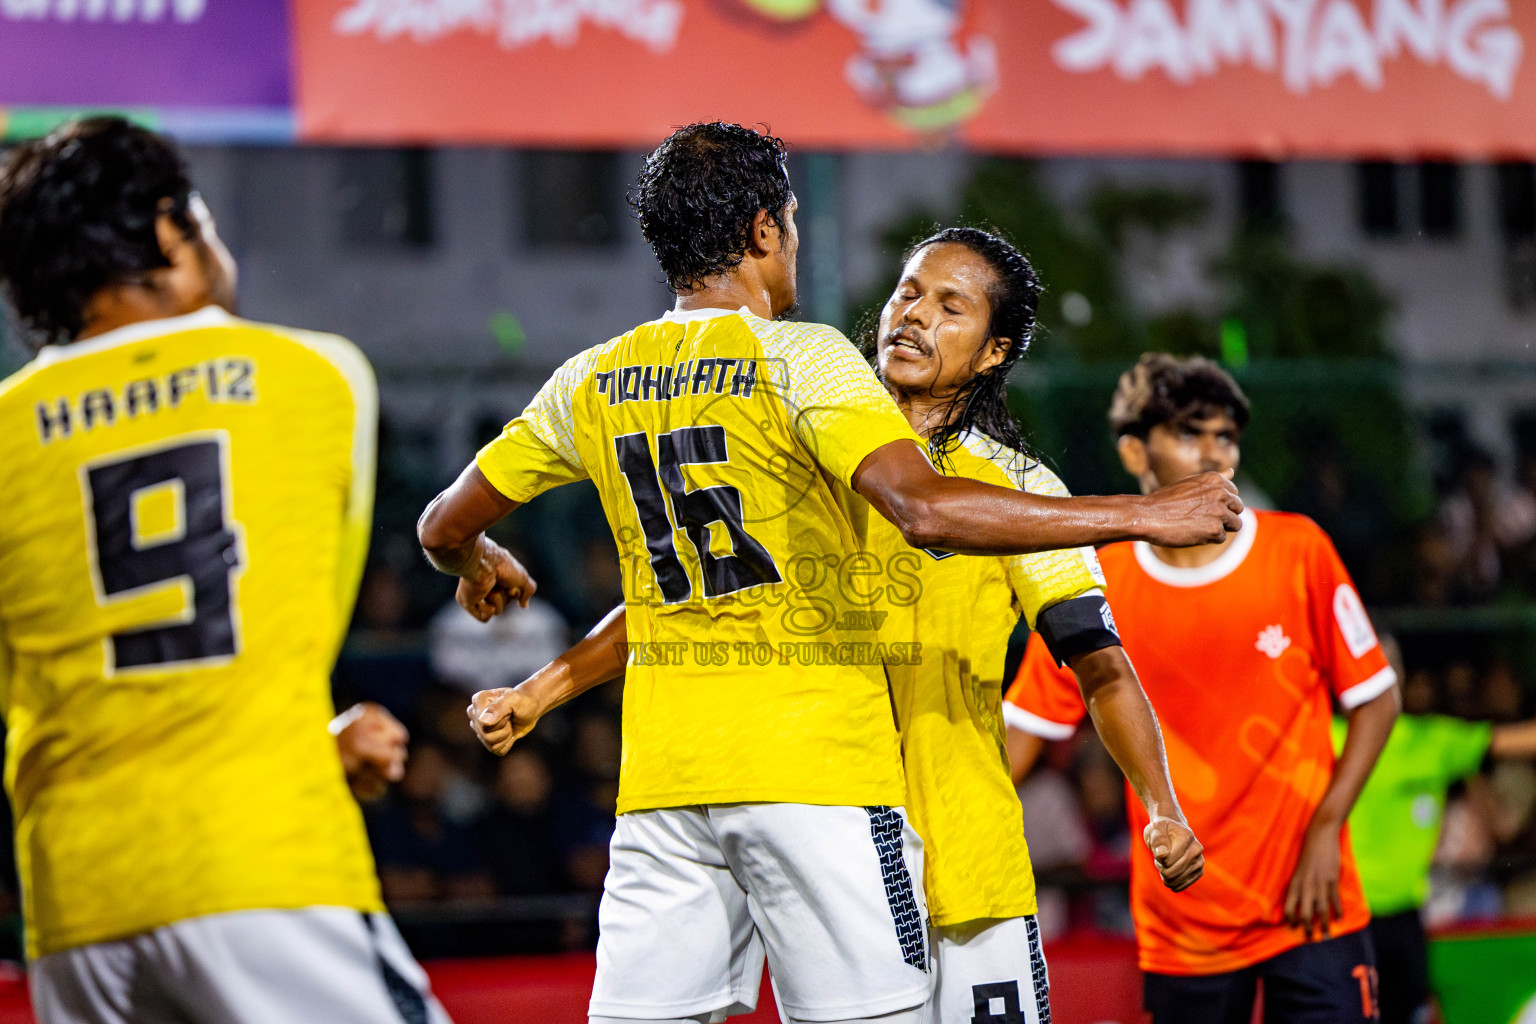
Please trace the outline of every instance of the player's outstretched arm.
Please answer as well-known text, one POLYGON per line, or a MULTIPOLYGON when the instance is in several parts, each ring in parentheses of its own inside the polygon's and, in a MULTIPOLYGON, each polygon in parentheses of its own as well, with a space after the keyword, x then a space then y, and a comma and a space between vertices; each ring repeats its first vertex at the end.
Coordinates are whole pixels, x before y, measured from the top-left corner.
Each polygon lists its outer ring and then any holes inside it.
POLYGON ((492 486, 476 464, 469 465, 452 485, 433 499, 417 522, 418 539, 428 559, 442 572, 462 577, 456 592, 456 601, 483 623, 501 612, 514 600, 523 608, 537 589, 535 581, 510 553, 483 534, 520 504, 504 496, 492 486))
POLYGON ((1493 757, 1503 759, 1536 759, 1536 718, 1520 722, 1495 725, 1492 730, 1489 752, 1493 757))
POLYGON ((1340 838, 1341 831, 1388 738, 1400 708, 1398 688, 1393 686, 1377 697, 1347 712, 1348 725, 1344 746, 1336 762, 1330 784, 1305 833, 1298 863, 1287 890, 1283 910, 1286 922, 1303 928, 1309 940, 1316 930, 1326 937, 1331 934, 1331 921, 1343 915, 1338 886, 1341 867, 1340 838))
POLYGON ((621 606, 611 611, 585 638, 517 686, 481 691, 475 694, 467 711, 472 729, 485 747, 498 756, 505 755, 515 742, 528 734, 544 714, 592 688, 623 674, 627 656, 625 609, 621 606))
POLYGON ((1212 543, 1239 529, 1243 504, 1228 476, 1206 472, 1146 495, 1062 498, 1043 496, 938 473, 915 443, 897 440, 877 449, 863 460, 851 479, 853 487, 901 531, 907 543, 916 548, 936 548, 970 554, 1019 554, 1136 539, 1172 548, 1212 543))
POLYGON ((1010 764, 1010 772, 1012 781, 1015 786, 1020 786, 1043 750, 1045 741, 1040 737, 1010 725, 1007 729, 1006 746, 1010 764))
POLYGON ((1190 829, 1177 802, 1168 770, 1160 729, 1151 705, 1122 646, 1109 646, 1068 659, 1076 676, 1087 708, 1104 745, 1117 762, 1151 819, 1143 837, 1166 886, 1180 892, 1202 877, 1204 865, 1203 847, 1190 829))

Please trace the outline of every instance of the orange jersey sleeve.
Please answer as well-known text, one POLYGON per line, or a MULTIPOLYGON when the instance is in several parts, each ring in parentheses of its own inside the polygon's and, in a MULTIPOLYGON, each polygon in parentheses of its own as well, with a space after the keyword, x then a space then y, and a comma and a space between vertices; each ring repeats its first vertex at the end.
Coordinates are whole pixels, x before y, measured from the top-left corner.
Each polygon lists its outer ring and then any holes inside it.
POLYGON ((1039 633, 1032 633, 1024 657, 1013 683, 1005 696, 1003 708, 1004 719, 1009 726, 1047 740, 1062 740, 1071 737, 1087 712, 1075 676, 1068 667, 1058 666, 1039 633))
POLYGON ((1308 520, 1303 520, 1309 532, 1307 584, 1314 621, 1314 647, 1333 694, 1346 711, 1368 702, 1392 687, 1396 679, 1355 587, 1332 542, 1322 530, 1308 520))

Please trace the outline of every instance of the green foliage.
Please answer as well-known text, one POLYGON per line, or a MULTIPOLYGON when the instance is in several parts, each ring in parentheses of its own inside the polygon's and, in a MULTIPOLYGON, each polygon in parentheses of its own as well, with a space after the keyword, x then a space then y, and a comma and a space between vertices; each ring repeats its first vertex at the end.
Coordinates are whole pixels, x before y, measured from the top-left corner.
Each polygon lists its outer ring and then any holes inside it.
POLYGON ((1024 250, 1041 273, 1045 287, 1039 307, 1036 358, 1112 359, 1142 345, 1144 328, 1127 302, 1119 281, 1117 248, 1114 242, 1134 219, 1133 205, 1117 197, 1098 196, 1092 205, 1095 215, 1086 226, 1071 222, 1054 199, 1040 184, 1034 164, 1022 161, 994 159, 983 161, 962 195, 961 221, 995 226, 1024 250), (1081 303, 1085 300, 1089 318, 1072 318, 1063 301, 1081 303))
POLYGON ((1297 258, 1279 230, 1237 230, 1227 252, 1215 262, 1213 270, 1226 295, 1225 315, 1241 321, 1247 333, 1249 352, 1256 358, 1376 358, 1388 355, 1387 320, 1391 304, 1387 296, 1363 270, 1347 267, 1313 265, 1297 258))
POLYGON ((1089 202, 1091 220, 1098 233, 1117 251, 1122 249, 1130 229, 1140 228, 1157 235, 1165 235, 1179 228, 1198 226, 1209 213, 1210 200, 1202 194, 1155 186, 1130 190, 1111 185, 1101 185, 1094 193, 1089 202))

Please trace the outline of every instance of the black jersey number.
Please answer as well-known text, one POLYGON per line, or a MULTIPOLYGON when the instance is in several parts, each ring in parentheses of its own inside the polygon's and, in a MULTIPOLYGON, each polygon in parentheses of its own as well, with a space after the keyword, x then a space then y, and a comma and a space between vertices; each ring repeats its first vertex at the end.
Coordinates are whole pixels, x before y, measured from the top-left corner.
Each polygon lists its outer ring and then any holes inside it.
MULTIPOLYGON (((971 1019, 971 1024, 1027 1024, 1027 1018, 1021 1006, 1019 984, 1016 980, 989 984, 973 985, 974 1015, 971 1019), (994 1007, 994 1000, 1000 1005, 1000 1009, 994 1007)), ((1041 1024, 1049 1024, 1048 1013, 1041 1018, 1041 1024)))
POLYGON ((85 480, 96 571, 101 595, 109 599, 179 579, 188 579, 192 590, 191 615, 187 621, 112 635, 109 642, 115 671, 225 659, 238 652, 230 576, 240 567, 239 543, 226 509, 222 444, 217 438, 190 442, 90 467, 85 480), (136 501, 147 489, 173 487, 177 506, 176 527, 162 538, 142 538, 136 523, 136 501))
POLYGON ((692 585, 673 545, 674 529, 683 529, 698 557, 706 597, 724 596, 760 584, 782 582, 782 577, 768 550, 747 532, 743 523, 743 504, 740 490, 730 485, 717 485, 690 490, 685 486, 681 466, 727 463, 729 459, 725 428, 714 425, 679 428, 656 437, 657 456, 653 463, 648 437, 643 431, 614 438, 619 470, 626 478, 646 542, 650 563, 665 604, 680 603, 691 597, 692 585), (733 553, 718 557, 710 548, 710 526, 721 523, 727 532, 733 553))

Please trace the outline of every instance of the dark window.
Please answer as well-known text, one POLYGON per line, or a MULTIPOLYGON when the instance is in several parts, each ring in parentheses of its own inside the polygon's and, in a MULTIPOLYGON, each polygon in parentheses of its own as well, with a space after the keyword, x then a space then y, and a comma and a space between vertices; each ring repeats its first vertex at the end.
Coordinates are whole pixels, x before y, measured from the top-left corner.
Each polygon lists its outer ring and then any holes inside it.
POLYGON ((1506 291, 1512 306, 1523 313, 1536 309, 1536 165, 1526 162, 1505 163, 1498 167, 1498 188, 1501 227, 1504 240, 1504 259, 1506 291))
POLYGON ((1513 162, 1499 165, 1497 169, 1501 224, 1506 240, 1524 240, 1536 237, 1536 165, 1525 162, 1513 162))
POLYGON ((522 154, 523 236, 530 245, 544 247, 602 247, 617 244, 624 215, 624 198, 619 153, 578 151, 532 151, 522 154))
POLYGON ((430 152, 423 149, 349 149, 341 151, 338 196, 341 238, 347 243, 360 246, 393 246, 417 248, 431 245, 434 239, 432 208, 432 169, 430 152))
POLYGON ((1282 201, 1279 165, 1273 162, 1249 160, 1238 163, 1240 213, 1247 227, 1274 228, 1280 226, 1284 214, 1282 201))
POLYGON ((1366 234, 1377 237, 1389 237, 1397 235, 1400 229, 1398 166, 1389 162, 1362 162, 1357 167, 1360 226, 1366 234))
POLYGON ((1459 234, 1461 226, 1461 168, 1456 164, 1441 162, 1424 162, 1419 165, 1419 200, 1420 226, 1425 236, 1438 239, 1452 239, 1459 234))

